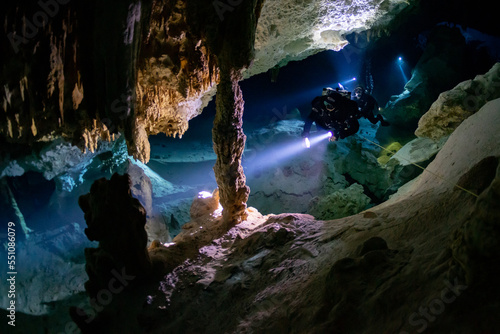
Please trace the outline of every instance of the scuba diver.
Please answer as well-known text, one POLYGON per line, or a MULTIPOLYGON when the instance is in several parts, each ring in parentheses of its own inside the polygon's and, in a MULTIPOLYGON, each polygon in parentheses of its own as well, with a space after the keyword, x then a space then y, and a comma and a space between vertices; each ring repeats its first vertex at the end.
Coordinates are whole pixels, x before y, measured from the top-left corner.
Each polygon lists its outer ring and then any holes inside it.
POLYGON ((382 126, 388 126, 391 124, 383 119, 382 115, 378 114, 374 116, 374 111, 378 109, 378 104, 374 97, 368 94, 363 87, 359 86, 354 89, 352 98, 357 103, 359 111, 358 114, 358 119, 363 117, 369 120, 372 124, 376 124, 379 120, 382 126))
POLYGON ((350 92, 344 89, 340 90, 338 88, 334 90, 328 87, 323 89, 322 96, 318 96, 311 101, 312 107, 310 114, 306 118, 303 131, 301 136, 308 140, 310 130, 313 122, 316 123, 317 127, 331 132, 332 135, 329 140, 334 141, 339 138, 342 139, 354 134, 359 130, 359 123, 357 119, 358 111, 357 103, 350 99, 350 92))

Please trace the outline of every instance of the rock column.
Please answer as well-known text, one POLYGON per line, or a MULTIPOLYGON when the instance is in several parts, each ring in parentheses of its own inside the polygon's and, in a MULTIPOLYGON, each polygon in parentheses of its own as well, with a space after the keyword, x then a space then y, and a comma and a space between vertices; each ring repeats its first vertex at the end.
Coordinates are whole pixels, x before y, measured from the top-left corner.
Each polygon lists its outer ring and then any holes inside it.
POLYGON ((244 107, 244 102, 239 84, 241 78, 240 71, 222 66, 220 73, 220 81, 217 88, 216 107, 216 114, 212 131, 214 148, 217 158, 214 168, 216 180, 219 186, 220 202, 223 208, 223 216, 224 222, 229 228, 248 218, 245 209, 250 190, 245 184, 246 180, 241 163, 241 160, 244 149, 246 137, 243 132, 242 127, 242 119, 244 107))

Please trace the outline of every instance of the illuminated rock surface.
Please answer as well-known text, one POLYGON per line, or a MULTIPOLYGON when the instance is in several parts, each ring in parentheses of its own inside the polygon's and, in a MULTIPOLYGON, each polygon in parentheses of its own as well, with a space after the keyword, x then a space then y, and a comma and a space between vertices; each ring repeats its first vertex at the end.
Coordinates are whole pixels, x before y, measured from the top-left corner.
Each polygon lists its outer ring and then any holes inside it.
POLYGON ((315 1, 301 1, 287 0, 285 1, 266 1, 263 6, 256 33, 255 46, 255 59, 251 67, 244 75, 249 76, 264 72, 277 65, 282 65, 289 61, 300 60, 323 50, 340 50, 348 43, 345 37, 348 33, 364 31, 388 21, 402 9, 408 5, 405 1, 395 0, 381 2, 368 0, 356 1, 337 1, 333 3, 327 0, 315 1))
POLYGON ((436 140, 448 135, 465 119, 479 110, 488 101, 498 98, 500 93, 500 63, 497 63, 492 69, 485 74, 476 76, 474 79, 463 82, 458 85, 451 90, 441 93, 438 98, 431 106, 428 112, 423 115, 418 124, 415 134, 420 137, 427 137, 436 140))

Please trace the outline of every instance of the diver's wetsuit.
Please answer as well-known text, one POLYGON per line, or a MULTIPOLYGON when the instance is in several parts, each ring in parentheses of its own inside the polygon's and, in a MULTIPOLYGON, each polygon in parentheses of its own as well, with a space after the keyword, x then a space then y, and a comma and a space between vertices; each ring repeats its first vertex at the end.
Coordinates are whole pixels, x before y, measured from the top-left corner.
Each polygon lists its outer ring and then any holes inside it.
POLYGON ((381 123, 381 125, 386 126, 390 124, 383 119, 382 115, 378 114, 374 116, 374 111, 378 109, 378 104, 375 99, 370 95, 364 92, 359 98, 355 100, 359 109, 358 118, 364 117, 369 120, 372 124, 376 124, 379 120, 381 123))
POLYGON ((305 121, 302 137, 309 137, 309 132, 313 122, 319 127, 332 132, 335 137, 342 139, 354 134, 359 130, 359 123, 356 116, 358 112, 357 105, 355 102, 337 93, 335 93, 325 96, 319 96, 313 99, 311 111, 305 121), (334 107, 332 111, 328 110, 325 105, 325 101, 334 107))

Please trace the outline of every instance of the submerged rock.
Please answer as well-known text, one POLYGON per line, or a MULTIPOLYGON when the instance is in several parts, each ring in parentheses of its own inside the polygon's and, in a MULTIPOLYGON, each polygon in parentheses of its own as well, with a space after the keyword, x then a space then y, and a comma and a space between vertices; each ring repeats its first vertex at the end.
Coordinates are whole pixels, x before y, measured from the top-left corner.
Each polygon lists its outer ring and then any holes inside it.
POLYGON ((480 109, 487 102, 500 97, 500 63, 496 63, 486 74, 477 76, 471 80, 465 81, 459 84, 452 89, 440 94, 437 100, 432 104, 430 108, 421 118, 418 123, 418 127, 414 133, 419 137, 425 137, 437 140, 449 135, 466 119, 480 109))
POLYGON ((312 215, 317 219, 327 220, 344 217, 356 214, 366 209, 370 202, 370 198, 364 194, 364 190, 362 186, 358 184, 353 184, 345 189, 339 190, 323 197, 319 198, 313 198, 310 203, 310 207, 308 213, 312 215))

